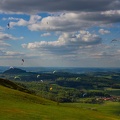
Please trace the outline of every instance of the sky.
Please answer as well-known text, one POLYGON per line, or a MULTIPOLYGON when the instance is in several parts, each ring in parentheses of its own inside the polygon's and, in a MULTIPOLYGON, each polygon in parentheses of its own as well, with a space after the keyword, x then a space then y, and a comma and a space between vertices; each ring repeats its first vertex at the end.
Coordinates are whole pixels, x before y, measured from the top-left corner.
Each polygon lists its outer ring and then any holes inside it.
POLYGON ((0 0, 0 66, 4 66, 31 67, 35 66, 38 67, 120 67, 120 0, 59 0, 0 0))

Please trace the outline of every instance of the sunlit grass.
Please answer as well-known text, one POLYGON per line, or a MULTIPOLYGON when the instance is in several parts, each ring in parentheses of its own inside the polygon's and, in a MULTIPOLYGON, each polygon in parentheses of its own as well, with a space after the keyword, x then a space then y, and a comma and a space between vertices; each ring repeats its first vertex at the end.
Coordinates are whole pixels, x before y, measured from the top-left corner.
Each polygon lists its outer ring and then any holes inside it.
POLYGON ((61 104, 61 103, 58 105, 54 102, 32 95, 15 90, 0 86, 0 120, 119 120, 119 116, 117 116, 118 113, 119 103, 108 103, 101 105, 84 104, 78 103, 61 104), (91 108, 95 108, 98 110, 93 109, 89 109, 91 108))

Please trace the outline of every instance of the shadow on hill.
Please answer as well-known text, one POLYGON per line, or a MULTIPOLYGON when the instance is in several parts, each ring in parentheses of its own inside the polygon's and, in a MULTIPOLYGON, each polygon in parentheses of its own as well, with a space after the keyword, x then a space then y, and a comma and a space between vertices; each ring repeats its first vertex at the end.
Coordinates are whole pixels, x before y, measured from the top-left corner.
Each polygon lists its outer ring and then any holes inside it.
POLYGON ((24 92, 28 93, 33 94, 34 92, 27 89, 21 86, 20 86, 9 80, 4 79, 0 78, 0 85, 10 88, 24 92))
POLYGON ((9 102, 18 101, 18 103, 21 102, 26 103, 24 102, 30 103, 34 103, 46 105, 47 104, 54 104, 54 102, 50 100, 48 100, 39 96, 35 95, 36 94, 32 92, 27 89, 26 89, 21 86, 16 84, 17 83, 12 82, 9 80, 4 79, 0 78, 0 95, 2 96, 0 96, 2 99, 7 98, 11 100, 12 100, 14 101, 9 101, 9 102))

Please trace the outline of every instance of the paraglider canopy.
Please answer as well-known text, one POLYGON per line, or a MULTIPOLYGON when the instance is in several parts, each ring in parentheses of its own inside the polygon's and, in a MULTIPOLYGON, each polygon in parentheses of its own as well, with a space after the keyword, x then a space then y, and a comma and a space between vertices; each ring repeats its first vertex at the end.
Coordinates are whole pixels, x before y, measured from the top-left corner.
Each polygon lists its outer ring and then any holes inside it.
POLYGON ((41 77, 39 76, 41 75, 37 75, 37 78, 41 77))
POLYGON ((117 45, 120 41, 119 39, 112 39, 111 42, 113 45, 117 45))
POLYGON ((87 93, 85 93, 84 92, 83 97, 87 95, 87 93))
POLYGON ((10 27, 10 23, 8 23, 7 26, 8 30, 10 27))
POLYGON ((40 81, 43 82, 43 80, 40 81))
POLYGON ((50 87, 50 90, 52 90, 52 87, 50 87))
POLYGON ((14 79, 16 80, 20 80, 22 79, 18 76, 15 76, 14 79))
POLYGON ((22 62, 24 62, 24 59, 22 59, 22 62))
POLYGON ((11 65, 9 69, 14 69, 13 65, 12 67, 11 65))
POLYGON ((115 42, 119 40, 116 39, 112 39, 111 42, 115 42))
POLYGON ((22 59, 22 66, 24 62, 24 59, 22 59))

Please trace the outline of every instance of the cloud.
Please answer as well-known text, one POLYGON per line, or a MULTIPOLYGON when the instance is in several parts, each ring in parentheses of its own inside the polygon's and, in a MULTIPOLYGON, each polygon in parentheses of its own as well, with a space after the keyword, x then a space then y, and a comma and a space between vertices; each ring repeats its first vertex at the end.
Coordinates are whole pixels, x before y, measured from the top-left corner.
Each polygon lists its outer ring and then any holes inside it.
POLYGON ((12 58, 16 57, 19 58, 23 57, 25 54, 20 52, 10 51, 6 51, 0 50, 0 57, 4 58, 2 57, 7 58, 12 58))
POLYGON ((0 33, 0 41, 4 41, 13 40, 17 40, 24 39, 24 37, 23 36, 19 37, 14 37, 13 35, 1 32, 0 33))
POLYGON ((10 22, 10 26, 11 28, 15 26, 24 26, 28 25, 28 22, 21 18, 18 22, 10 22))
POLYGON ((37 15, 31 15, 30 17, 29 24, 36 23, 41 19, 41 16, 37 15))
POLYGON ((120 8, 120 1, 118 0, 113 0, 115 1, 111 0, 69 0, 69 5, 67 1, 63 0, 58 1, 54 0, 33 0, 35 1, 31 0, 27 1, 21 0, 1 0, 0 3, 0 11, 6 13, 6 12, 9 13, 31 13, 44 12, 48 12, 65 11, 100 11, 111 10, 111 8, 118 9, 120 8))
POLYGON ((10 47, 11 45, 2 41, 0 41, 0 45, 1 49, 3 47, 10 47))
POLYGON ((21 19, 19 18, 12 17, 6 18, 4 17, 1 19, 5 21, 6 20, 13 20, 17 21, 21 19))
POLYGON ((50 31, 76 31, 85 29, 96 26, 100 27, 101 26, 106 26, 111 24, 116 23, 120 21, 120 15, 118 14, 114 14, 110 16, 105 16, 107 15, 102 13, 104 12, 78 12, 80 13, 76 12, 68 12, 64 14, 61 13, 59 16, 48 16, 41 19, 41 21, 39 21, 36 23, 30 24, 28 25, 28 29, 30 29, 32 31, 43 31, 41 30, 50 31))
POLYGON ((41 51, 45 51, 49 53, 56 54, 73 54, 74 52, 79 50, 81 48, 79 47, 92 46, 97 45, 101 43, 102 40, 98 35, 89 33, 88 31, 81 31, 78 33, 63 33, 63 34, 59 36, 58 40, 54 41, 43 41, 30 43, 26 44, 22 44, 23 49, 24 48, 36 50, 41 51))
POLYGON ((0 33, 0 49, 3 49, 1 50, 6 49, 11 47, 13 46, 9 43, 6 42, 9 42, 11 40, 19 40, 24 38, 25 37, 21 37, 17 38, 13 36, 10 34, 5 33, 1 32, 0 33))
MULTIPOLYGON (((11 28, 17 26, 24 26, 28 27, 29 30, 34 31, 52 31, 56 32, 59 31, 63 32, 74 31, 84 30, 91 27, 98 26, 108 26, 108 25, 116 23, 120 21, 120 15, 117 9, 117 12, 113 12, 115 13, 110 15, 106 15, 106 12, 108 11, 96 12, 67 12, 65 13, 61 12, 57 17, 56 15, 43 17, 43 19, 41 16, 37 15, 30 15, 30 16, 29 20, 28 20, 21 18, 20 17, 18 21, 15 21, 11 20, 10 22, 10 26, 11 28)), ((14 19, 13 17, 12 19, 14 19)))
POLYGON ((11 35, 6 33, 0 32, 0 41, 11 40, 16 40, 18 38, 16 38, 11 35))
POLYGON ((6 53, 5 52, 4 53, 1 49, 0 52, 0 56, 2 56, 6 53))
POLYGON ((109 53, 102 51, 94 54, 92 54, 92 57, 96 58, 100 58, 111 57, 109 58, 114 57, 117 55, 115 54, 113 54, 109 52, 109 53))
POLYGON ((105 34, 109 34, 110 32, 110 31, 102 29, 101 30, 100 28, 99 33, 103 35, 105 34))
POLYGON ((4 28, 0 26, 0 31, 3 31, 4 29, 4 28))
POLYGON ((51 34, 47 32, 48 33, 41 34, 42 37, 48 36, 52 35, 51 34))
POLYGON ((113 16, 120 15, 120 10, 108 10, 110 11, 106 11, 102 12, 103 15, 107 16, 111 17, 109 16, 113 16))
POLYGON ((21 56, 25 54, 18 52, 8 51, 4 54, 7 56, 21 56))
POLYGON ((25 20, 21 18, 17 19, 17 18, 12 18, 9 24, 10 24, 10 27, 19 26, 28 26, 28 25, 37 23, 41 18, 41 16, 37 15, 31 15, 29 21, 25 20), (16 20, 18 21, 17 22, 13 21, 15 22, 11 21, 15 19, 16 20))

